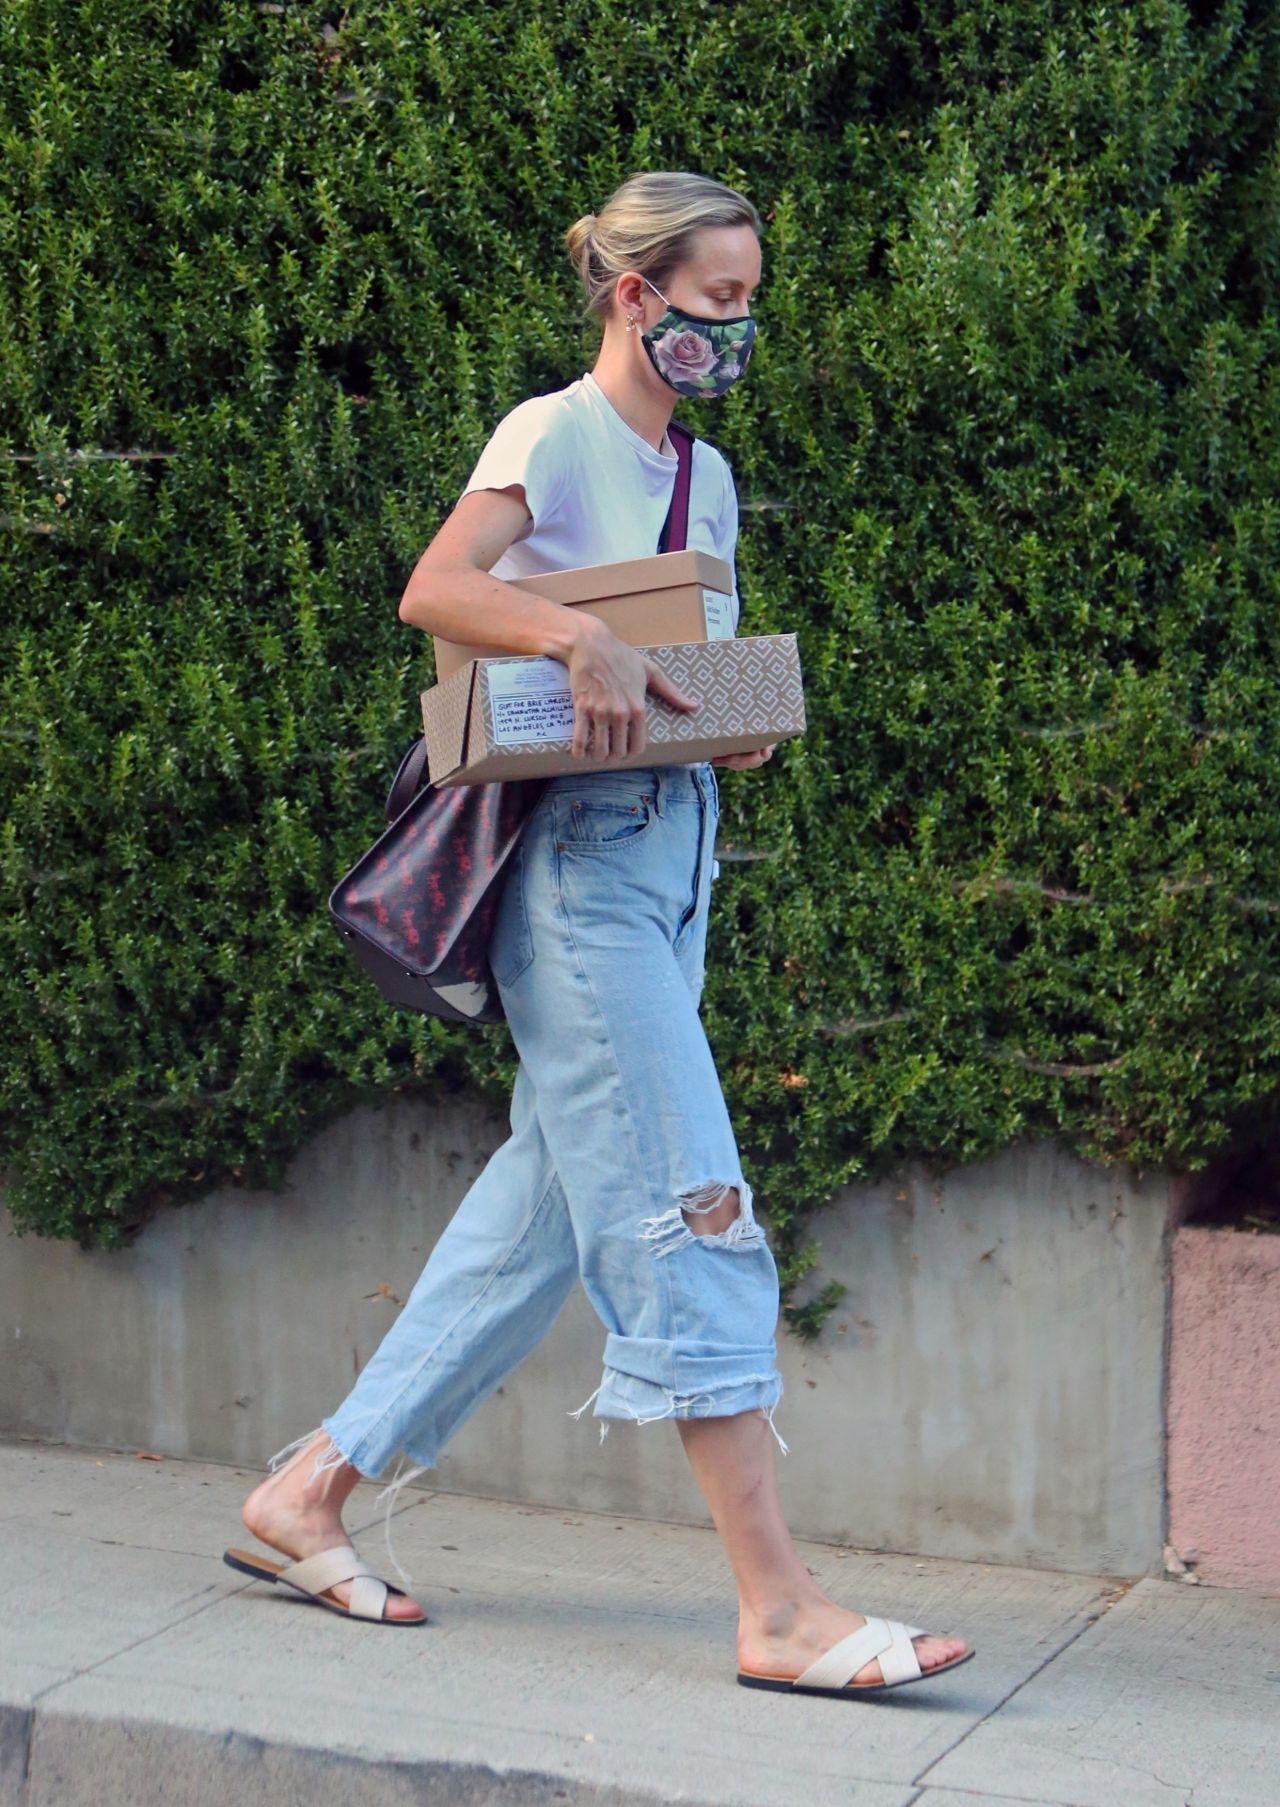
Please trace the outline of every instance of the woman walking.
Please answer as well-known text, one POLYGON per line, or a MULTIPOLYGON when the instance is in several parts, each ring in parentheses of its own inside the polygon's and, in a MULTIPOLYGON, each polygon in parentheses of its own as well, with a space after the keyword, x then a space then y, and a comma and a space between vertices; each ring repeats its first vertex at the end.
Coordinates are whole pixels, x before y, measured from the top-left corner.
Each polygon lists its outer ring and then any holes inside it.
MULTIPOLYGON (((418 1464, 388 1485, 387 1527, 399 1487, 436 1463, 446 1441, 544 1336, 579 1277, 605 1328, 601 1384, 586 1402, 600 1421, 673 1419, 736 1578, 739 1600, 738 1679, 747 1685, 848 1694, 909 1682, 975 1654, 960 1640, 850 1611, 824 1594, 795 1550, 778 1499, 773 1413, 783 1389, 776 1363, 777 1269, 754 1206, 699 1013, 719 803, 716 767, 746 769, 768 761, 768 748, 694 764, 599 770, 552 777, 525 825, 502 895, 490 955, 518 1057, 510 1133, 458 1206, 395 1322, 337 1410, 278 1454, 242 1509, 249 1531, 292 1561, 249 1571, 290 1582, 332 1609, 402 1625, 426 1620, 418 1601, 380 1580, 347 1541, 341 1509, 358 1480, 380 1475, 398 1451, 418 1464)), ((684 710, 697 707, 651 661, 590 615, 511 588, 504 579, 653 554, 667 513, 678 460, 667 430, 679 394, 722 395, 746 370, 756 326, 748 311, 761 274, 760 216, 738 191, 693 173, 640 172, 565 234, 603 341, 594 367, 563 389, 524 400, 499 421, 454 509, 422 556, 400 601, 400 618, 430 633, 563 660, 574 696, 574 754, 621 755, 644 752, 646 689, 684 710)), ((739 514, 731 469, 711 443, 694 441, 687 541, 733 563, 739 514)))

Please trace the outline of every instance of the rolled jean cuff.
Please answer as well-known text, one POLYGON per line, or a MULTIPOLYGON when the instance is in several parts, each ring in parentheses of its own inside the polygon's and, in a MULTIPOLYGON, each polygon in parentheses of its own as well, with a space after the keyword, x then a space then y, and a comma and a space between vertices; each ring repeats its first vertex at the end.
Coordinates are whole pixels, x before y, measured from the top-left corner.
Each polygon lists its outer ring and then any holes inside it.
POLYGON ((648 1383, 648 1398, 653 1396, 653 1388, 685 1394, 739 1387, 752 1383, 780 1388, 776 1343, 773 1339, 761 1344, 742 1342, 728 1347, 722 1342, 682 1338, 678 1344, 665 1338, 628 1336, 611 1331, 606 1336, 602 1358, 605 1376, 615 1374, 625 1397, 625 1382, 648 1383))
POLYGON ((610 1332, 604 1340, 604 1374, 595 1394, 594 1418, 630 1418, 643 1425, 657 1418, 730 1418, 740 1411, 771 1411, 783 1395, 783 1378, 777 1370, 777 1344, 718 1353, 714 1344, 675 1344, 658 1337, 627 1337, 610 1332))
POLYGON ((683 1419, 733 1416, 758 1409, 765 1417, 784 1455, 790 1451, 773 1422, 773 1413, 782 1396, 783 1384, 779 1370, 771 1364, 752 1374, 742 1374, 739 1356, 736 1375, 715 1379, 703 1373, 703 1385, 680 1389, 605 1364, 603 1381, 590 1398, 568 1415, 578 1418, 594 1400, 593 1417, 601 1419, 601 1442, 608 1433, 608 1419, 621 1419, 643 1424, 674 1417, 683 1419))
POLYGON ((681 1417, 728 1416, 759 1407, 767 1408, 778 1403, 782 1394, 781 1376, 775 1371, 771 1374, 762 1373, 737 1382, 698 1389, 681 1390, 668 1388, 607 1367, 592 1416, 596 1417, 643 1418, 671 1415, 681 1417))

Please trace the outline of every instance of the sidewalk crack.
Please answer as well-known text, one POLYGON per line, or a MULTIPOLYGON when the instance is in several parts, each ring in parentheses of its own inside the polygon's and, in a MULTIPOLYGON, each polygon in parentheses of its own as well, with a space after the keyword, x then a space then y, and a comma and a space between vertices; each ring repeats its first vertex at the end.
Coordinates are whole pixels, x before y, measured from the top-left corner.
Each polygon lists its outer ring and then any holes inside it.
MULTIPOLYGON (((31 1694, 29 1703, 32 1708, 64 1686, 94 1672, 98 1668, 137 1649, 216 1606, 226 1599, 242 1592, 255 1583, 247 1577, 244 1586, 237 1586, 219 1593, 190 1612, 181 1614, 128 1642, 104 1654, 93 1662, 63 1675, 43 1688, 31 1694)), ((212 1582, 199 1593, 210 1593, 217 1584, 212 1582)), ((194 1600, 198 1595, 188 1596, 194 1600)))
MULTIPOLYGON (((906 1807, 914 1807, 925 1799, 926 1778, 937 1766, 1007 1705, 1012 1699, 1099 1622, 1143 1577, 1105 1578, 1099 1593, 1099 1605, 1087 1611, 1083 1623, 1039 1664, 1019 1680, 980 1717, 934 1758, 913 1781, 922 1790, 906 1807)), ((1007 1796, 1010 1801, 1026 1800, 1030 1797, 1007 1796)))

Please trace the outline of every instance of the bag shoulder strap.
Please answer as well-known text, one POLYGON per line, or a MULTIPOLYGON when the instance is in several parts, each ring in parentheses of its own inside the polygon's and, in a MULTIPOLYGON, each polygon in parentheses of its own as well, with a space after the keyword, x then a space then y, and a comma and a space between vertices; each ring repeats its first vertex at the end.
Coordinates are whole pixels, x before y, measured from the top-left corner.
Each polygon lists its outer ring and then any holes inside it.
POLYGON ((676 449, 678 461, 671 501, 658 546, 659 553, 684 550, 686 545, 693 450, 695 436, 687 427, 673 421, 668 426, 668 435, 676 449))
POLYGON ((409 746, 402 758, 390 790, 385 807, 385 819, 391 824, 410 805, 421 787, 426 771, 426 748, 425 733, 420 733, 409 746))

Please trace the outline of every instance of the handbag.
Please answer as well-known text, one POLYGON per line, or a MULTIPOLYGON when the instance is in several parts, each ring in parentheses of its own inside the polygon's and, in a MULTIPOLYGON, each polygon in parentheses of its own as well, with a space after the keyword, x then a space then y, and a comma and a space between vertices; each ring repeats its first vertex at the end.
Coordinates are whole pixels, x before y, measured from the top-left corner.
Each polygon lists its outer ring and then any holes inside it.
MULTIPOLYGON (((334 887, 329 898, 329 915, 355 959, 390 1003, 455 1022, 485 1024, 506 1021, 499 990, 489 965, 488 948, 510 861, 527 818, 545 789, 547 778, 502 780, 438 787, 421 781, 426 767, 426 741, 420 733, 403 755, 385 804, 388 827, 334 887)), ((685 549, 694 434, 675 422, 667 430, 679 457, 671 502, 658 544, 659 553, 685 549)))

